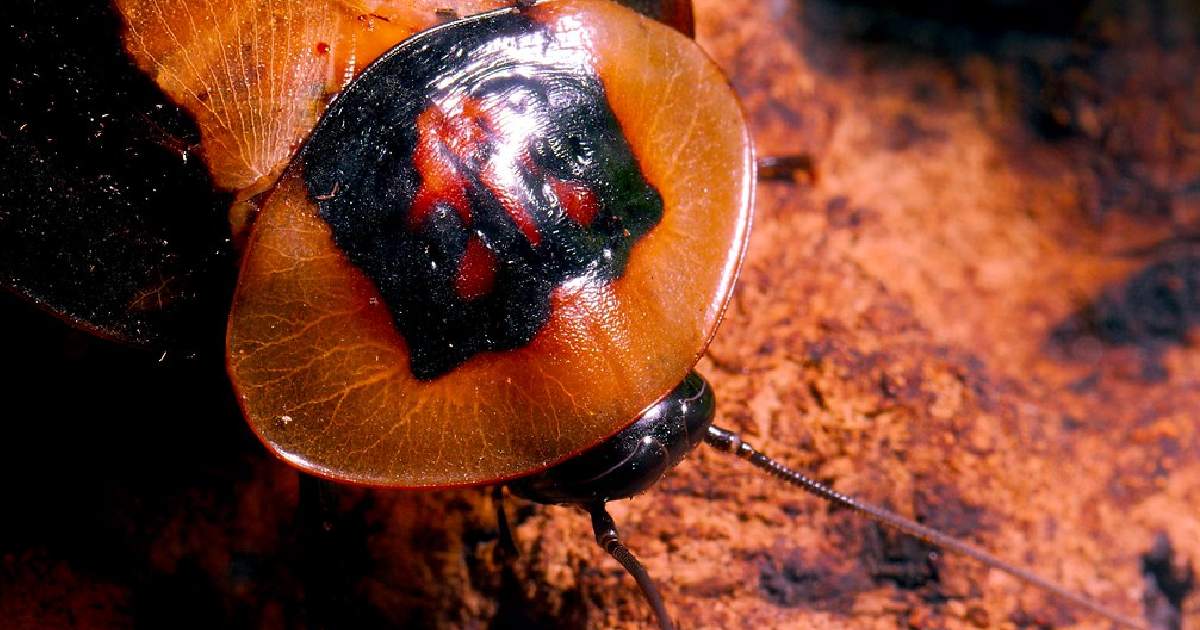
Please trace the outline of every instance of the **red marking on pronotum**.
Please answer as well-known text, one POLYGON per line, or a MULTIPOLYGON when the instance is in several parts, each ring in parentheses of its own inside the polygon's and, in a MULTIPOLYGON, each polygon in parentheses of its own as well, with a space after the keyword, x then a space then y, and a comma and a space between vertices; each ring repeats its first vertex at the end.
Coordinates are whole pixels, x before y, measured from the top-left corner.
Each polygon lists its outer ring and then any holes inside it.
POLYGON ((330 50, 330 44, 323 42, 318 42, 315 47, 315 52, 319 55, 326 55, 330 50))
POLYGON ((549 175, 548 181, 551 188, 568 217, 583 226, 590 226, 598 211, 598 204, 594 192, 582 183, 562 180, 549 175))
POLYGON ((465 98, 449 104, 450 112, 441 104, 434 104, 417 116, 418 140, 413 161, 423 180, 409 214, 410 229, 418 229, 440 201, 456 210, 466 227, 473 224, 467 190, 471 185, 469 174, 471 168, 478 169, 478 181, 495 198, 527 240, 535 247, 541 243, 541 234, 521 190, 519 174, 514 180, 514 171, 521 165, 529 168, 531 163, 525 147, 521 146, 513 164, 492 154, 485 154, 486 149, 497 144, 494 122, 491 115, 477 99, 465 98))
POLYGON ((483 243, 477 236, 472 235, 469 240, 465 251, 460 262, 459 270, 455 285, 456 292, 465 300, 477 299, 491 292, 494 283, 496 272, 496 257, 483 243))
MULTIPOLYGON (((541 235, 535 220, 529 211, 525 202, 521 197, 521 188, 509 185, 505 180, 506 173, 502 172, 494 163, 490 163, 481 174, 481 181, 492 194, 527 240, 536 248, 541 242, 541 235)), ((502 165, 502 169, 511 165, 502 165)))
POLYGON ((452 143, 447 140, 470 130, 464 130, 462 122, 447 116, 438 105, 433 105, 417 116, 418 141, 413 156, 413 163, 423 182, 415 197, 409 215, 409 229, 417 230, 439 202, 449 205, 457 212, 464 224, 469 226, 472 221, 470 204, 467 193, 469 181, 461 171, 457 162, 447 150, 452 143))

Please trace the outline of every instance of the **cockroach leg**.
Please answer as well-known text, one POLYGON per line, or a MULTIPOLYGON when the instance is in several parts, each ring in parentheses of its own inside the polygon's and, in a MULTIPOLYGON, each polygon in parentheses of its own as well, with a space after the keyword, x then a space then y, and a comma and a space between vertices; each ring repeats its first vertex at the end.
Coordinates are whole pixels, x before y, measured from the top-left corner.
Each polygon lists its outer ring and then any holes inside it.
POLYGON ((498 533, 497 558, 514 558, 520 554, 514 540, 504 504, 504 491, 503 486, 492 486, 492 500, 496 515, 498 533))
POLYGON ((597 502, 589 508, 593 529, 597 543, 624 567, 635 580, 653 609, 661 630, 674 630, 674 625, 669 616, 662 598, 645 568, 619 539, 619 533, 613 520, 605 508, 604 502, 597 502))

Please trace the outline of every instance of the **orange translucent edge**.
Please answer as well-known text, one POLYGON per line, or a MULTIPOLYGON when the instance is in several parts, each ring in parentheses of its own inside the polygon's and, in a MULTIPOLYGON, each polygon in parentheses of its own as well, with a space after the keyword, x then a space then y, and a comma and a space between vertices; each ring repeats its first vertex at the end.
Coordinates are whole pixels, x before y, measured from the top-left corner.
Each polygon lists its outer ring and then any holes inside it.
MULTIPOLYGON (((289 463, 317 476, 367 485, 408 488, 453 487, 501 482, 551 467, 621 430, 668 392, 692 368, 713 336, 728 304, 746 246, 752 215, 755 171, 752 146, 740 106, 717 69, 695 45, 673 31, 613 5, 592 0, 569 0, 535 8, 546 22, 585 35, 614 110, 649 179, 663 193, 667 210, 662 224, 635 246, 625 275, 609 287, 562 288, 556 293, 552 319, 529 346, 509 352, 479 354, 457 370, 430 383, 403 383, 414 391, 416 408, 436 406, 424 419, 441 418, 441 442, 416 438, 385 464, 386 454, 375 455, 379 465, 361 466, 371 448, 351 447, 358 435, 343 428, 347 445, 340 449, 300 449, 280 435, 301 418, 263 410, 291 396, 315 390, 337 393, 367 382, 379 387, 409 379, 405 346, 371 284, 341 256, 307 196, 295 168, 269 196, 248 249, 229 327, 229 369, 241 405, 256 434, 270 450, 289 463), (642 322, 623 310, 631 304, 648 313, 658 305, 664 279, 675 267, 667 261, 689 256, 700 259, 683 261, 712 274, 709 288, 681 298, 700 307, 698 332, 683 351, 678 347, 662 349, 671 365, 653 372, 655 384, 583 385, 577 374, 554 374, 579 382, 561 387, 565 395, 589 399, 577 404, 578 416, 567 418, 567 440, 560 418, 557 442, 543 435, 548 427, 523 421, 520 407, 506 418, 492 407, 490 419, 506 426, 488 427, 480 411, 461 425, 487 438, 489 430, 508 439, 507 447, 448 460, 440 471, 427 466, 396 464, 396 457, 424 458, 430 449, 455 445, 446 431, 452 405, 474 385, 477 406, 480 383, 527 379, 529 383, 500 390, 525 395, 552 380, 547 365, 595 365, 604 357, 586 330, 599 329, 597 336, 618 340, 618 357, 648 375, 656 359, 642 360, 646 342, 677 333, 669 328, 661 335, 637 331, 642 322), (261 332, 292 326, 300 336, 316 332, 313 339, 294 344, 305 360, 347 367, 352 376, 331 387, 303 368, 271 385, 285 392, 271 391, 262 402, 262 375, 293 357, 287 350, 273 358, 269 333, 264 344, 245 331, 261 332), (648 115, 642 95, 677 92, 681 103, 698 96, 697 117, 708 108, 728 114, 696 133, 695 120, 688 126, 686 147, 660 140, 679 136, 676 116, 648 115), (735 176, 721 193, 736 200, 723 211, 706 208, 694 196, 711 180, 709 171, 689 172, 689 167, 702 163, 712 172, 714 156, 679 155, 684 148, 724 153, 735 176), (679 216, 729 228, 719 247, 680 248, 680 240, 695 239, 679 216), (317 325, 296 323, 312 310, 330 309, 341 300, 358 304, 344 315, 321 313, 332 318, 328 331, 317 325), (374 347, 375 358, 356 356, 330 362, 349 335, 374 347), (318 290, 316 278, 301 278, 297 268, 313 264, 326 275, 339 276, 318 290), (659 81, 667 70, 698 72, 649 91, 644 82, 659 81), (298 319, 267 312, 263 302, 292 306, 298 319), (595 402, 608 416, 581 428, 595 402), (246 368, 248 346, 255 356, 268 353, 255 372, 246 368), (617 324, 592 317, 597 313, 628 318, 617 324), (643 72, 628 72, 639 61, 659 66, 643 72), (315 308, 309 292, 324 292, 315 308), (469 457, 490 458, 485 465, 472 464, 469 457), (640 398, 619 399, 627 389, 640 398), (306 294, 307 302, 293 300, 296 293, 306 294), (356 326, 336 326, 339 317, 356 326), (542 382, 528 373, 543 370, 542 382), (644 338, 620 340, 628 332, 644 338), (606 299, 617 306, 604 311, 606 299)), ((389 407, 363 403, 354 409, 358 420, 389 407)), ((373 425, 368 418, 365 429, 396 430, 396 421, 373 425)), ((307 419, 306 435, 323 431, 318 420, 307 419)), ((548 394, 529 408, 554 407, 548 394)), ((341 398, 330 417, 335 421, 346 397, 341 398)), ((695 276, 686 268, 675 279, 695 276)), ((664 322, 676 314, 657 313, 664 322)))

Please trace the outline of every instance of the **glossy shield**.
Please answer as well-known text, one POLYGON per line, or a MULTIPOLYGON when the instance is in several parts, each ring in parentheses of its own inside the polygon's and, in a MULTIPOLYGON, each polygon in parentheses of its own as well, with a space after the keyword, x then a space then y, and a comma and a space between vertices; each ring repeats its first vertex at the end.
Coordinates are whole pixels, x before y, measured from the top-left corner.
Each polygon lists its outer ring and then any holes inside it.
MULTIPOLYGON (((419 32, 456 19, 513 5, 513 0, 376 0, 369 2, 333 0, 113 0, 125 23, 123 38, 130 56, 174 102, 192 114, 202 135, 199 148, 218 188, 239 192, 243 199, 270 187, 311 130, 329 101, 355 76, 393 45, 419 32)), ((690 34, 692 23, 691 0, 622 0, 633 7, 690 34)))
POLYGON ((345 91, 294 166, 266 199, 247 252, 230 322, 228 363, 247 417, 264 442, 291 463, 322 476, 371 484, 412 487, 489 483, 543 469, 616 433, 683 379, 715 331, 733 284, 749 227, 753 169, 748 133, 734 96, 717 69, 692 42, 676 31, 606 1, 568 0, 470 18, 417 36, 398 47, 345 91), (462 55, 468 63, 439 75, 414 70, 439 58, 462 55), (447 272, 422 276, 410 267, 439 261, 447 272), (477 336, 468 353, 449 348, 463 339, 444 332, 477 336), (571 126, 571 111, 587 119, 586 134, 571 126), (481 49, 499 51, 497 58, 476 66, 481 49), (516 126, 542 120, 531 138, 516 126), (605 143, 591 153, 579 143, 605 143), (523 294, 524 280, 539 290, 523 294))
MULTIPOLYGON (((0 113, 0 134, 10 147, 0 183, 0 289, 12 290, 82 329, 128 342, 186 351, 197 348, 225 315, 235 275, 237 252, 257 208, 257 195, 272 187, 330 101, 359 72, 382 53, 413 34, 462 17, 513 5, 511 0, 114 0, 86 0, 77 3, 15 2, 6 15, 16 48, 7 58, 10 81, 0 113)), ((621 0, 625 4, 689 33, 692 25, 690 0, 621 0)))
POLYGON ((566 284, 609 284, 623 274, 632 248, 663 217, 662 198, 646 181, 610 108, 590 60, 539 22, 517 11, 444 29, 422 37, 417 54, 403 48, 382 59, 339 98, 312 137, 300 163, 306 186, 344 255, 377 287, 409 349, 411 373, 423 381, 440 377, 480 352, 509 350, 527 345, 548 322, 551 294, 566 284))

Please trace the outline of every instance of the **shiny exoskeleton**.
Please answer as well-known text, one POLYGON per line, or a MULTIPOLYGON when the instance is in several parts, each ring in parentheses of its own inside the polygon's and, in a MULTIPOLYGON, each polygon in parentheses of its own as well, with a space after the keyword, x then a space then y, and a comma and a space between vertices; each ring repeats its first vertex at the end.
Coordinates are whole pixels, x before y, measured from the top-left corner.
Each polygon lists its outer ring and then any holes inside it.
POLYGON ((621 431, 687 376, 722 319, 745 249, 752 209, 754 163, 748 128, 729 84, 696 44, 676 30, 608 0, 552 0, 456 19, 408 38, 382 55, 344 86, 279 182, 261 201, 231 309, 228 346, 229 370, 247 419, 266 444, 291 464, 329 479, 410 489, 504 482, 547 469, 621 431))
POLYGON ((586 507, 612 500, 627 498, 645 491, 693 449, 705 440, 715 412, 715 398, 710 384, 694 371, 675 389, 648 410, 631 425, 599 445, 546 471, 510 483, 509 487, 515 494, 537 502, 555 504, 578 504, 586 507))
MULTIPOLYGON (((625 568, 639 585, 655 613, 660 629, 671 630, 674 626, 663 601, 646 569, 622 543, 615 523, 604 507, 608 501, 632 497, 648 489, 687 454, 702 442, 710 439, 715 409, 715 398, 709 383, 693 371, 663 399, 646 410, 634 423, 595 447, 550 469, 509 484, 509 489, 519 496, 539 503, 576 505, 589 512, 596 542, 625 568)), ((507 531, 506 519, 502 509, 498 511, 502 531, 507 531)))
POLYGON ((420 379, 435 379, 480 352, 508 350, 527 345, 549 320, 551 291, 583 275, 592 283, 608 283, 621 276, 633 245, 662 219, 662 197, 645 179, 612 111, 599 78, 550 28, 518 12, 469 19, 422 37, 419 55, 402 46, 377 61, 336 102, 312 136, 303 157, 305 183, 349 261, 363 270, 380 292, 410 350, 411 372, 420 379))
MULTIPOLYGON (((597 542, 635 577, 664 629, 673 624, 645 569, 622 544, 604 503, 643 492, 702 441, 811 493, 1026 580, 1126 626, 1139 625, 960 540, 837 492, 766 456, 735 434, 712 425, 715 401, 710 386, 691 370, 712 337, 730 297, 749 231, 755 169, 749 132, 728 82, 694 42, 690 0, 449 0, 435 3, 383 0, 370 10, 342 0, 231 0, 232 16, 193 14, 186 0, 113 0, 124 24, 125 49, 145 74, 140 83, 110 80, 126 67, 99 74, 104 87, 66 92, 65 102, 112 90, 134 104, 135 127, 156 122, 165 97, 194 117, 198 132, 179 130, 183 164, 197 146, 216 188, 234 197, 234 237, 180 250, 179 208, 171 207, 169 229, 126 216, 131 203, 162 210, 157 181, 138 168, 115 171, 139 186, 106 186, 101 198, 80 197, 54 173, 32 172, 46 186, 23 186, 0 238, 16 255, 0 256, 0 282, 99 332, 140 341, 164 334, 155 318, 190 300, 198 271, 227 256, 230 243, 247 244, 229 326, 229 371, 248 420, 269 448, 303 471, 340 481, 406 488, 503 483, 533 502, 578 505, 590 513, 597 542), (96 229, 111 231, 118 246, 96 253, 96 229), (74 218, 58 205, 93 210, 74 218), (239 41, 234 60, 222 41, 239 41), (149 78, 166 94, 151 94, 149 78)), ((808 159, 765 160, 761 175, 776 179, 814 168, 808 159)), ((127 148, 94 155, 106 163, 141 157, 127 148)), ((38 101, 18 89, 15 101, 36 110, 38 101)), ((36 145, 16 157, 38 167, 36 145)))

